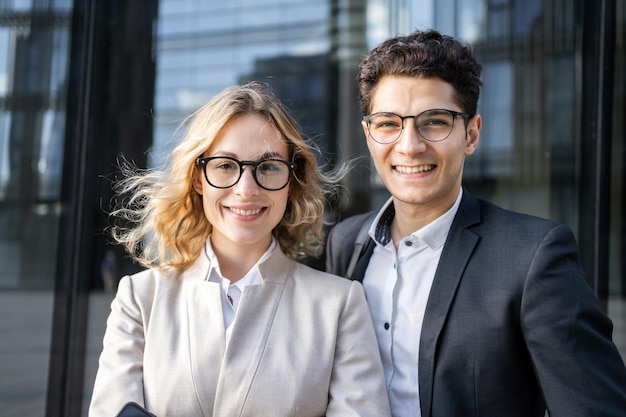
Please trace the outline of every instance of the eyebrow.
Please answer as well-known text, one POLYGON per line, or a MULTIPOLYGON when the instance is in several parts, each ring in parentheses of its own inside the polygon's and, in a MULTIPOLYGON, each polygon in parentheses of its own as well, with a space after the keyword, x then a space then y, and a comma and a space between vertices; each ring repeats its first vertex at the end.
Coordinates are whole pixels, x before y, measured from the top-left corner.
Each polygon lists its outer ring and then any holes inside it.
MULTIPOLYGON (((256 161, 268 159, 282 159, 283 157, 280 153, 276 152, 266 152, 257 158, 253 160, 256 161)), ((211 154, 212 157, 219 156, 224 156, 231 157, 237 159, 239 159, 237 155, 234 153, 226 151, 222 151, 218 150, 212 156, 211 154)))
POLYGON ((379 114, 394 115, 398 115, 400 114, 392 111, 377 111, 370 114, 379 114))

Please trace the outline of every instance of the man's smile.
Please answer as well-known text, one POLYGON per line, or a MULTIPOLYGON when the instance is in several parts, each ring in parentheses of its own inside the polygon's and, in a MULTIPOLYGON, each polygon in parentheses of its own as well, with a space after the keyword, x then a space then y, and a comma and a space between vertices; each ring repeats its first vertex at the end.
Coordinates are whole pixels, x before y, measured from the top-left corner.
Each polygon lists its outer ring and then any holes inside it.
POLYGON ((430 171, 434 169, 437 165, 428 164, 430 165, 409 166, 399 165, 392 166, 394 167, 392 168, 401 173, 408 174, 413 174, 430 171))

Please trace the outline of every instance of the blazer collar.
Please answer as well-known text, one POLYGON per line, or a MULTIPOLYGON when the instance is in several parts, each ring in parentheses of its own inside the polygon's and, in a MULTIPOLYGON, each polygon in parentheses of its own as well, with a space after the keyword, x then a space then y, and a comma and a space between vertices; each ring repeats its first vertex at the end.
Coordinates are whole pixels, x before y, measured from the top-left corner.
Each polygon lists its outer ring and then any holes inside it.
POLYGON ((447 238, 437 269, 425 312, 420 342, 419 369, 420 402, 423 417, 431 417, 432 395, 432 389, 438 340, 465 268, 480 237, 468 228, 480 222, 480 210, 478 201, 474 198, 464 189, 463 197, 447 238))
POLYGON ((240 415, 244 402, 240 401, 232 401, 232 398, 245 398, 259 366, 283 292, 286 281, 292 274, 294 263, 285 256, 278 246, 269 257, 258 266, 263 280, 262 284, 245 287, 235 321, 229 344, 224 353, 218 386, 216 391, 214 411, 215 415, 240 415))
POLYGON ((197 260, 186 270, 180 274, 181 285, 185 290, 188 329, 190 364, 196 391, 204 416, 213 416, 214 398, 220 376, 220 371, 225 349, 225 331, 223 313, 221 302, 221 288, 219 283, 207 281, 211 263, 204 250, 203 250, 197 260))
POLYGON ((288 259, 277 246, 272 254, 258 266, 263 279, 263 284, 245 287, 230 341, 226 348, 220 284, 207 280, 211 264, 205 252, 186 270, 179 277, 185 284, 186 289, 189 341, 191 368, 199 401, 205 416, 220 415, 239 415, 242 402, 228 400, 235 397, 244 399, 259 364, 283 290, 285 282, 292 273, 294 262, 288 259))

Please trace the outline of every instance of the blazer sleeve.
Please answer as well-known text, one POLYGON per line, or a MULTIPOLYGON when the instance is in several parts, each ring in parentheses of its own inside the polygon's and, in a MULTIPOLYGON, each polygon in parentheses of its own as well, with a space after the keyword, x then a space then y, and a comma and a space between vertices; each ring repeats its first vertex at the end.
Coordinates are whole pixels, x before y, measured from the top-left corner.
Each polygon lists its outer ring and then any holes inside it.
POLYGON ((89 417, 111 417, 116 415, 127 402, 133 401, 144 406, 143 387, 144 319, 140 308, 133 295, 132 280, 127 276, 120 281, 117 294, 111 305, 111 312, 107 321, 107 325, 103 341, 103 348, 99 361, 99 366, 95 381, 89 412, 89 417))
POLYGON ((531 358, 551 417, 600 416, 624 416, 626 408, 626 369, 618 351, 612 341, 612 323, 602 310, 591 287, 587 282, 578 257, 578 251, 574 236, 566 226, 558 225, 548 231, 534 256, 525 285, 521 307, 521 324, 531 358))
POLYGON ((346 303, 339 318, 339 322, 335 353, 329 391, 329 400, 326 417, 358 417, 381 417, 390 416, 390 412, 383 369, 373 327, 366 302, 363 289, 360 283, 352 281, 346 303))

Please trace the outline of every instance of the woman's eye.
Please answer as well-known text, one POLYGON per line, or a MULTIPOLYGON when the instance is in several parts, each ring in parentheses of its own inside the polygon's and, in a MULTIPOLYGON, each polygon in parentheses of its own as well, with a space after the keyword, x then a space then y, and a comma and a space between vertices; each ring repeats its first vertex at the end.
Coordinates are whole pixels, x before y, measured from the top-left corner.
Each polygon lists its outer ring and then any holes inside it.
POLYGON ((264 162, 258 166, 258 170, 264 173, 269 173, 274 172, 282 170, 281 169, 280 163, 274 162, 264 162))
POLYGON ((222 170, 226 171, 229 170, 233 170, 238 169, 238 167, 235 163, 229 162, 221 162, 223 163, 216 164, 214 168, 218 170, 222 170))

